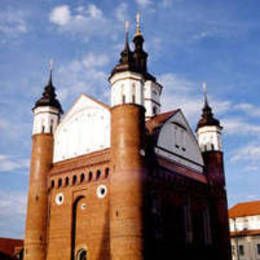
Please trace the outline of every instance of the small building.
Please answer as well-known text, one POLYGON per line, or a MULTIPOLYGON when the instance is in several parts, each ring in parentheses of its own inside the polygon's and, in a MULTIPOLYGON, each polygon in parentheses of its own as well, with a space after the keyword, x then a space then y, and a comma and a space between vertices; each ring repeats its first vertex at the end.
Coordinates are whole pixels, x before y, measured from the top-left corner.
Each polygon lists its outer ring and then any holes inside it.
POLYGON ((239 203, 232 207, 229 211, 229 220, 231 236, 232 254, 232 259, 237 260, 256 260, 260 259, 260 200, 258 201, 254 201, 239 203))

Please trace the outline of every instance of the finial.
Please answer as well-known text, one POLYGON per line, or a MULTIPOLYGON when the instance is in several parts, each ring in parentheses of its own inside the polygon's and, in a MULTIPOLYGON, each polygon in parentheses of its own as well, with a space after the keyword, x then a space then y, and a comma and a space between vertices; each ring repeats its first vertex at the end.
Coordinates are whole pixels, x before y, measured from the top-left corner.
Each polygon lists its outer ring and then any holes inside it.
POLYGON ((49 62, 49 83, 48 81, 49 84, 47 85, 52 85, 52 80, 53 66, 54 62, 53 59, 50 59, 49 62))
POLYGON ((128 35, 129 31, 129 21, 125 21, 125 33, 127 33, 128 35))
POLYGON ((207 89, 207 87, 206 82, 203 82, 202 87, 203 87, 204 99, 204 106, 207 107, 208 105, 207 89))
POLYGON ((140 14, 141 13, 137 12, 136 17, 136 31, 135 35, 141 35, 140 22, 140 14))

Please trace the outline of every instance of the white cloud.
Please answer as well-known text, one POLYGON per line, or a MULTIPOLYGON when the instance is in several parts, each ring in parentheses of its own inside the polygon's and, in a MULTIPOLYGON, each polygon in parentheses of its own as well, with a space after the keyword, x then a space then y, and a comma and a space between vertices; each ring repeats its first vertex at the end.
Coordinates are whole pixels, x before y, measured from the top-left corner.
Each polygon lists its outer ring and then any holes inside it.
POLYGON ((123 23, 124 22, 129 19, 128 12, 128 5, 124 2, 121 3, 116 7, 115 12, 115 16, 118 21, 123 23))
POLYGON ((91 52, 92 53, 89 53, 83 57, 82 62, 87 69, 97 67, 102 67, 108 64, 109 63, 109 59, 107 55, 103 54, 95 54, 91 52))
MULTIPOLYGON (((176 74, 170 73, 159 75, 158 79, 160 83, 164 86, 165 90, 163 91, 162 100, 163 107, 162 108, 164 111, 179 108, 181 108, 192 124, 196 124, 198 122, 203 104, 203 94, 199 90, 200 88, 199 83, 193 82, 187 79, 176 74)), ((213 109, 213 112, 215 112, 219 115, 225 113, 231 107, 231 103, 228 101, 219 100, 209 96, 210 103, 213 109)))
MULTIPOLYGON (((57 79, 61 79, 61 82, 58 84, 63 86, 62 90, 58 93, 60 97, 63 101, 71 97, 70 93, 84 93, 92 95, 97 96, 102 99, 107 96, 109 89, 105 87, 108 85, 107 78, 108 74, 104 72, 104 66, 108 65, 109 59, 108 55, 102 54, 96 54, 91 52, 84 55, 80 58, 72 61, 58 70, 58 74, 57 79)), ((72 99, 76 99, 75 95, 72 99)))
POLYGON ((260 133, 260 125, 252 124, 254 123, 249 123, 242 118, 232 118, 228 117, 223 119, 222 122, 223 125, 226 133, 228 134, 237 135, 249 135, 247 136, 254 135, 259 135, 260 133))
POLYGON ((2 154, 0 154, 0 172, 7 172, 24 169, 24 170, 28 169, 29 165, 29 160, 27 159, 12 158, 12 157, 2 154))
POLYGON ((259 173, 260 165, 260 160, 259 162, 260 154, 260 143, 258 142, 253 142, 248 144, 243 147, 234 150, 230 158, 230 162, 234 164, 241 163, 243 166, 243 171, 246 172, 253 173, 251 172, 259 173))
POLYGON ((242 103, 235 105, 234 108, 245 113, 250 116, 256 117, 260 117, 260 108, 256 106, 249 103, 242 103))
POLYGON ((4 10, 3 8, 0 12, 0 35, 1 35, 12 38, 25 33, 28 31, 27 25, 25 17, 25 13, 19 10, 15 10, 8 8, 10 9, 4 10))
POLYGON ((67 5, 62 5, 54 8, 51 12, 49 18, 51 22, 60 26, 63 26, 69 23, 71 19, 71 14, 70 7, 67 5))
POLYGON ((0 213, 1 211, 0 218, 0 230, 1 236, 21 238, 25 237, 24 236, 24 226, 26 211, 26 201, 27 197, 25 192, 20 192, 13 190, 11 191, 0 191, 0 213))
POLYGON ((136 0, 136 2, 139 6, 144 8, 152 4, 151 0, 136 0))
POLYGON ((56 25, 61 32, 67 32, 73 34, 78 34, 84 37, 85 40, 87 40, 91 37, 95 37, 99 35, 109 35, 111 31, 111 24, 110 20, 106 19, 101 9, 99 9, 95 4, 91 4, 84 6, 79 6, 72 10, 70 6, 66 5, 56 6, 50 13, 49 18, 50 22, 56 25))
POLYGON ((87 8, 87 13, 91 16, 89 17, 96 18, 102 18, 103 14, 102 10, 98 8, 98 7, 93 4, 89 4, 87 8))

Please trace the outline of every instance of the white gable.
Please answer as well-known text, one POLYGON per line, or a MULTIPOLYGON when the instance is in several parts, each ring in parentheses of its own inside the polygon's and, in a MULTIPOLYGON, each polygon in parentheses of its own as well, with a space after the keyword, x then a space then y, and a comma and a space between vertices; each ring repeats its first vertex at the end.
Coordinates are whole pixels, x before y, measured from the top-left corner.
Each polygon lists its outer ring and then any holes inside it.
POLYGON ((75 157, 95 151, 104 149, 110 147, 110 112, 109 107, 85 95, 81 95, 72 107, 66 114, 57 128, 55 132, 54 153, 54 162, 63 160, 75 157))
POLYGON ((179 163, 200 172, 204 171, 203 170, 203 161, 199 146, 197 141, 195 137, 182 112, 179 111, 166 121, 160 130, 157 142, 156 153, 159 155, 171 160, 179 163))

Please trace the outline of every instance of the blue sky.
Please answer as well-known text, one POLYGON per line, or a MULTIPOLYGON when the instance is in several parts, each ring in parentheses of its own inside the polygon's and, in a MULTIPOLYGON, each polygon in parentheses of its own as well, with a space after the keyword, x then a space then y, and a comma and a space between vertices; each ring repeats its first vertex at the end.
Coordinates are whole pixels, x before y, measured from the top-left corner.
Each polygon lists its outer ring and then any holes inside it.
POLYGON ((48 61, 51 57, 55 61, 54 82, 65 112, 81 93, 87 93, 109 104, 109 87, 107 78, 113 66, 117 62, 123 43, 124 32, 123 25, 126 19, 130 21, 131 26, 130 31, 133 36, 135 15, 138 9, 142 17, 142 30, 146 40, 145 47, 149 54, 149 69, 164 86, 162 100, 163 110, 182 108, 194 129, 200 115, 202 104, 202 82, 207 82, 210 102, 214 109, 216 117, 220 119, 224 128, 224 143, 226 178, 229 204, 231 207, 235 202, 259 199, 260 165, 260 104, 259 100, 260 40, 260 2, 256 0, 220 0, 216 1, 196 0, 179 0, 91 1, 29 0, 23 1, 1 0, 0 21, 0 158, 0 236, 23 237, 28 183, 28 172, 31 144, 32 114, 31 110, 35 101, 41 94, 48 77, 48 61))

